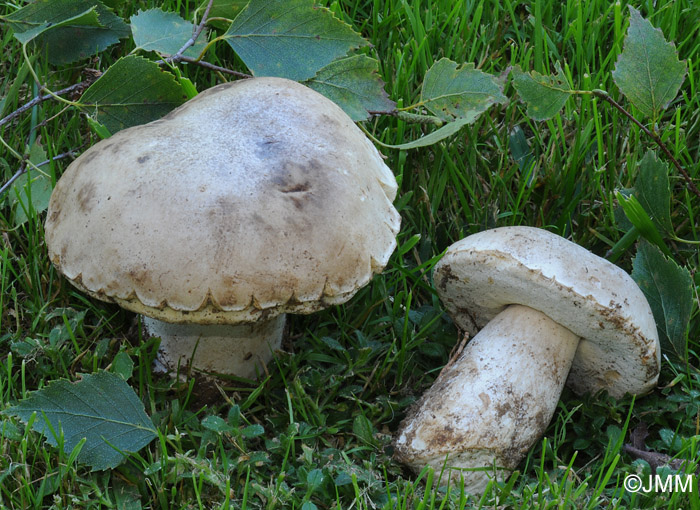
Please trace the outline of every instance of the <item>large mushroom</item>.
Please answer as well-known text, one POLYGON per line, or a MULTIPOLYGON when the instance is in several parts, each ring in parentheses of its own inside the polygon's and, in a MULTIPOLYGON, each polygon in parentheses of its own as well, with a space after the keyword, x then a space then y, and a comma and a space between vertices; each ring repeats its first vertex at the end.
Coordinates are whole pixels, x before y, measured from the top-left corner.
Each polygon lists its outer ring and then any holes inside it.
POLYGON ((250 377, 271 358, 283 335, 285 313, 310 313, 348 300, 377 273, 382 271, 395 247, 400 218, 392 204, 397 188, 396 180, 373 145, 347 115, 333 102, 297 82, 276 78, 257 78, 222 84, 206 90, 160 120, 123 130, 91 147, 68 167, 52 192, 46 223, 46 240, 51 261, 71 283, 94 298, 112 302, 143 315, 147 331, 162 338, 159 360, 169 369, 186 362, 203 371, 250 377))
POLYGON ((402 423, 395 441, 396 457, 418 471, 428 464, 438 470, 446 463, 454 480, 464 479, 466 491, 482 493, 489 479, 504 477, 519 464, 533 444, 542 436, 553 415, 565 382, 578 394, 606 389, 611 396, 648 393, 655 385, 660 371, 660 353, 657 329, 648 303, 636 283, 623 270, 577 245, 545 230, 527 227, 503 227, 474 234, 452 245, 436 266, 433 279, 439 295, 458 327, 474 336, 457 359, 443 371, 402 423))

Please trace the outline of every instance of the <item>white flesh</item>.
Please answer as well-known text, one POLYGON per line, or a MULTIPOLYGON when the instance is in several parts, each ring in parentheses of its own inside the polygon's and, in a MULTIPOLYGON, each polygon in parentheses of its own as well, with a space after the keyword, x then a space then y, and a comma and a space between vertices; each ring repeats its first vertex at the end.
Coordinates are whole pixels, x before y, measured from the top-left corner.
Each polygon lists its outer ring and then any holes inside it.
POLYGON ((447 455, 447 466, 453 468, 486 468, 479 471, 451 470, 451 478, 457 482, 463 475, 466 490, 474 494, 483 492, 489 479, 496 475, 500 480, 516 467, 534 443, 542 436, 552 417, 570 369, 580 338, 540 312, 526 306, 512 305, 496 316, 471 340, 457 360, 445 369, 402 424, 395 444, 397 458, 419 472, 427 463, 440 473, 447 455))
POLYGON ((264 367, 272 359, 274 352, 280 348, 285 322, 285 314, 263 321, 233 325, 171 324, 142 315, 144 329, 149 336, 161 337, 161 342, 156 363, 158 370, 174 375, 179 365, 181 372, 185 372, 190 365, 197 371, 211 372, 253 379, 260 373, 264 373, 264 367))

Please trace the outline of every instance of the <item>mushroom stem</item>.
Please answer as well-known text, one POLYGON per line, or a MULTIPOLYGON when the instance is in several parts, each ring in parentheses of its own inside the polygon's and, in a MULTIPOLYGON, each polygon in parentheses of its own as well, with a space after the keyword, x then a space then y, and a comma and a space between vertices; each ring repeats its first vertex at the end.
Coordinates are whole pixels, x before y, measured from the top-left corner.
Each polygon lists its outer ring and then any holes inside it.
POLYGON ((447 459, 447 467, 469 469, 464 471, 457 469, 449 471, 454 481, 464 476, 465 490, 474 493, 482 493, 497 467, 496 477, 503 478, 514 468, 543 433, 551 420, 571 366, 580 338, 540 312, 526 306, 511 305, 495 317, 472 339, 458 359, 442 373, 401 425, 395 444, 397 458, 419 472, 427 463, 439 472, 447 459))
POLYGON ((231 375, 253 379, 272 358, 274 351, 280 348, 285 324, 285 313, 269 319, 256 322, 233 325, 217 325, 177 324, 164 322, 142 315, 144 331, 150 336, 161 337, 161 342, 155 367, 165 373, 173 373, 179 366, 183 367, 190 366, 200 371, 231 375))

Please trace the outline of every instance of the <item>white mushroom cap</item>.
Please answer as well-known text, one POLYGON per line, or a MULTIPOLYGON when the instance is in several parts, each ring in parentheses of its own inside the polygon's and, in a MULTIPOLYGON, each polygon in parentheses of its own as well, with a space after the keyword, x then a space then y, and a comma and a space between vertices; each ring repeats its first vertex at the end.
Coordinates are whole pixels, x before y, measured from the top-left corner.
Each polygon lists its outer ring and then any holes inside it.
POLYGON ((124 130, 90 148, 67 168, 51 196, 45 232, 51 260, 74 285, 99 299, 113 301, 130 310, 170 322, 235 323, 267 318, 282 313, 308 313, 345 301, 383 269, 395 247, 400 218, 392 204, 397 188, 395 179, 372 144, 337 105, 316 92, 293 81, 276 78, 258 78, 223 84, 207 90, 158 121, 124 130))
POLYGON ((595 392, 604 388, 613 396, 620 397, 626 393, 642 394, 651 390, 657 382, 660 368, 660 350, 657 329, 649 304, 640 289, 628 274, 618 267, 575 244, 545 230, 528 227, 504 227, 485 231, 467 237, 451 246, 435 268, 434 279, 438 294, 458 326, 474 334, 508 305, 521 304, 540 311, 581 338, 567 383, 576 393, 595 392))

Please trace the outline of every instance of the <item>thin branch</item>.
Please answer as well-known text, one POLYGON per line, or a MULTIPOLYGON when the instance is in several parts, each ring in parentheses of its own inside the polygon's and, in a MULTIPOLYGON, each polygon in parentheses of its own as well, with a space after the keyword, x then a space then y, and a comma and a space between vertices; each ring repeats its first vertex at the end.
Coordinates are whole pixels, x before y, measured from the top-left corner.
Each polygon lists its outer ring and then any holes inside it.
POLYGON ((196 65, 210 70, 243 78, 252 78, 251 75, 232 70, 212 64, 208 62, 185 56, 184 53, 189 47, 193 46, 203 30, 209 18, 210 11, 213 4, 213 0, 209 0, 200 22, 194 31, 192 37, 174 54, 155 63, 161 64, 165 63, 170 64, 175 64, 180 62, 184 62, 196 65))
MULTIPOLYGON (((2 196, 12 185, 18 178, 26 172, 27 168, 27 163, 28 155, 26 155, 19 169, 13 175, 0 189, 0 196, 2 196)), ((33 166, 40 167, 46 165, 52 161, 56 161, 68 157, 75 157, 75 153, 77 149, 74 149, 61 154, 55 156, 50 159, 46 160, 33 166)))
MULTIPOLYGON (((199 66, 210 70, 243 78, 253 78, 253 76, 249 74, 240 72, 212 64, 206 61, 200 60, 182 55, 177 58, 176 64, 178 62, 183 62, 199 66)), ((173 57, 167 57, 163 60, 156 61, 155 63, 161 65, 166 63, 170 64, 173 57)))
POLYGON ((236 76, 242 78, 252 78, 253 76, 248 74, 236 71, 212 64, 208 62, 194 59, 189 57, 181 56, 180 61, 193 64, 208 69, 219 72, 236 76))
POLYGON ((689 464, 688 461, 681 459, 675 459, 666 454, 646 450, 637 448, 629 444, 624 444, 622 450, 636 459, 641 459, 646 461, 650 466, 654 474, 657 468, 661 467, 668 466, 675 470, 679 470, 683 468, 684 464, 689 464))
POLYGON ((683 177, 685 179, 688 189, 697 196, 700 197, 700 191, 696 186, 689 175, 676 158, 672 155, 670 151, 660 138, 635 118, 611 97, 607 92, 600 90, 594 90, 593 93, 596 97, 602 98, 626 116, 657 144, 670 160, 683 177))
POLYGON ((12 185, 18 178, 26 172, 27 162, 25 158, 17 171, 0 189, 0 196, 2 196, 12 185))
POLYGON ((166 62, 171 64, 179 62, 183 59, 183 55, 186 50, 192 46, 193 46, 203 30, 208 19, 209 13, 213 4, 213 0, 209 0, 208 4, 198 25, 195 29, 191 38, 173 55, 165 59, 166 62))
MULTIPOLYGON (((83 81, 46 95, 42 93, 47 90, 46 86, 42 86, 39 95, 34 98, 0 120, 0 127, 10 122, 22 114, 28 111, 47 100, 53 99, 57 96, 69 94, 80 94, 98 78, 101 73, 93 73, 87 75, 83 81)), ((25 155, 21 165, 17 172, 4 184, 0 188, 0 196, 2 196, 22 174, 26 171, 28 159, 28 155, 25 155)), ((51 160, 57 160, 73 154, 73 150, 56 156, 51 160)), ((40 166, 48 163, 48 160, 33 166, 40 166)))
MULTIPOLYGON (((53 99, 52 95, 42 93, 47 89, 43 86, 38 96, 30 101, 0 120, 0 127, 1 127, 20 115, 31 109, 35 106, 49 99, 53 99)), ((83 89, 87 88, 95 80, 87 79, 83 81, 52 93, 54 95, 59 96, 74 93, 82 93, 83 89)))

